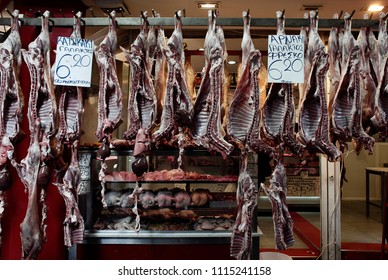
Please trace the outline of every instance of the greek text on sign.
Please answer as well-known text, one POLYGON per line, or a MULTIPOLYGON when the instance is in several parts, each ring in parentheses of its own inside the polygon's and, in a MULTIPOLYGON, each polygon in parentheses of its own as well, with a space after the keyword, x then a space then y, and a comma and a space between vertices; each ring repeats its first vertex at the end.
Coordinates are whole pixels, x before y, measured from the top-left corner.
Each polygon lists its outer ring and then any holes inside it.
POLYGON ((304 83, 304 36, 298 35, 268 35, 268 82, 275 83, 304 83))
POLYGON ((91 85, 92 62, 93 56, 93 41, 85 39, 65 37, 58 37, 57 41, 56 60, 54 79, 54 85, 61 85, 85 87, 90 87, 91 85))

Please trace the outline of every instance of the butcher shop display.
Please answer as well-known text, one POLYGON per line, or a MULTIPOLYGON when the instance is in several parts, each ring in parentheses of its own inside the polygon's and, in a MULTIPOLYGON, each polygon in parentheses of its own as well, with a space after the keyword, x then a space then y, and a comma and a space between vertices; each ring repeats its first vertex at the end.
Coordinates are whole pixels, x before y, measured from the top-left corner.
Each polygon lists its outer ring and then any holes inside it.
MULTIPOLYGON (((251 259, 259 248, 254 248, 258 237, 257 212, 258 194, 262 189, 271 205, 276 250, 285 250, 295 244, 293 224, 287 202, 287 173, 304 178, 300 173, 319 175, 317 153, 331 162, 341 161, 341 179, 345 180, 344 158, 349 151, 348 142, 353 141, 357 156, 363 149, 372 154, 375 141, 385 141, 388 136, 388 51, 387 14, 380 13, 378 36, 370 22, 370 15, 365 14, 356 39, 351 27, 353 14, 334 14, 324 37, 318 29, 318 11, 308 11, 295 31, 304 38, 304 82, 297 84, 290 82, 268 83, 265 51, 255 48, 254 38, 258 38, 257 21, 251 19, 250 9, 242 12, 241 64, 237 73, 228 73, 228 55, 224 29, 220 24, 235 25, 219 19, 219 11, 209 10, 205 20, 204 59, 201 72, 195 72, 189 45, 184 38, 186 21, 190 27, 193 19, 185 19, 185 10, 176 10, 172 18, 164 18, 153 9, 151 18, 145 10, 131 22, 135 30, 124 44, 114 8, 107 18, 96 19, 107 25, 107 32, 94 50, 96 86, 86 90, 73 86, 53 86, 53 70, 59 61, 51 62, 51 34, 50 11, 43 12, 40 34, 23 50, 19 30, 23 25, 17 9, 11 14, 9 35, 0 45, 0 246, 2 241, 1 219, 7 212, 8 191, 16 180, 20 180, 27 194, 25 215, 20 225, 21 259, 37 259, 49 237, 46 233, 47 220, 46 190, 53 184, 63 207, 63 214, 52 219, 60 219, 64 248, 70 249, 89 238, 114 235, 127 238, 132 230, 137 238, 144 232, 163 235, 167 231, 188 231, 193 235, 220 235, 229 247, 229 257, 241 260, 251 259), (24 113, 28 116, 29 144, 26 156, 19 161, 14 148, 25 136, 21 128, 24 113), (29 80, 28 106, 26 111, 20 82, 21 78, 29 80), (93 143, 82 142, 81 135, 92 130, 93 143), (95 120, 95 127, 87 127, 82 121, 86 117, 95 120), (123 71, 116 62, 117 54, 124 54, 123 71), (22 62, 26 65, 29 76, 20 77, 22 62), (97 113, 90 116, 85 101, 96 108, 97 113), (285 157, 292 158, 293 166, 286 166, 285 157), (12 167, 16 169, 18 178, 11 178, 12 167), (82 160, 84 155, 90 156, 88 164, 82 160)), ((74 17, 72 40, 82 40, 82 26, 87 24, 78 12, 74 17)), ((276 12, 276 35, 285 36, 285 10, 276 12)))
POLYGON ((22 63, 21 46, 21 41, 19 31, 19 25, 18 21, 19 11, 15 10, 11 15, 12 19, 10 32, 6 40, 0 44, 0 104, 1 108, 0 113, 0 247, 1 249, 2 237, 1 233, 2 231, 1 223, 6 204, 6 192, 12 185, 13 180, 9 171, 10 159, 13 155, 14 147, 21 133, 20 128, 20 124, 22 120, 22 113, 24 106, 24 97, 20 85, 19 76, 20 68, 22 63))

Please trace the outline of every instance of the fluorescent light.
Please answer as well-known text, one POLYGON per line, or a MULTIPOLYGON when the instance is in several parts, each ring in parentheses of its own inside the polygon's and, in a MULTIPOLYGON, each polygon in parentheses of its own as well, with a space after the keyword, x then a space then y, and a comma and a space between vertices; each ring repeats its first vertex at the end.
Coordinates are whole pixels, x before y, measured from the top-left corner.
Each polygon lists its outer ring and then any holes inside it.
POLYGON ((229 63, 227 64, 233 65, 237 63, 236 61, 232 60, 231 60, 227 62, 229 63))
POLYGON ((384 9, 384 6, 378 5, 371 5, 368 7, 368 11, 372 12, 376 12, 381 11, 384 9))
POLYGON ((196 3, 198 4, 198 8, 203 9, 216 9, 220 6, 219 5, 218 3, 208 3, 205 2, 201 3, 196 3))
POLYGON ((204 51, 204 48, 198 48, 198 51, 204 51))

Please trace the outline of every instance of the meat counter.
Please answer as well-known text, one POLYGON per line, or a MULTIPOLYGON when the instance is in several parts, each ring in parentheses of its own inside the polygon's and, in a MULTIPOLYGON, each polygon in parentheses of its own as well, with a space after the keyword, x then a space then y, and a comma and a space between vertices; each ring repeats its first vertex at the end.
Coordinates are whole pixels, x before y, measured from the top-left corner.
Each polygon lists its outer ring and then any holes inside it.
MULTIPOLYGON (((211 154, 203 150, 186 150, 183 156, 183 171, 177 168, 178 150, 158 150, 148 157, 149 171, 139 178, 131 172, 131 164, 134 159, 131 150, 112 150, 110 156, 105 161, 104 175, 101 179, 102 162, 96 158, 96 149, 83 147, 79 150, 82 179, 79 197, 79 207, 85 219, 85 240, 70 251, 69 259, 116 259, 125 258, 148 259, 232 259, 229 255, 231 234, 236 214, 236 190, 239 167, 239 157, 237 153, 224 159, 218 154, 211 154), (133 251, 138 252, 135 256, 128 253, 133 251)), ((253 221, 252 259, 258 259, 260 233, 256 217, 253 221)), ((254 179, 257 172, 257 165, 253 154, 249 165, 254 179)))

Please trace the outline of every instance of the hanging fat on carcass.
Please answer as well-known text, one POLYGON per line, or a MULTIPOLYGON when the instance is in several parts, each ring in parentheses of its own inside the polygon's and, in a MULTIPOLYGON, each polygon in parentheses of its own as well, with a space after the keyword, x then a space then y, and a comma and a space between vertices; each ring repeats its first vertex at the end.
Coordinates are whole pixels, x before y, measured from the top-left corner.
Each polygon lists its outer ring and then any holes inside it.
POLYGON ((348 147, 346 141, 353 137, 355 143, 355 149, 358 154, 363 146, 371 154, 373 151, 373 146, 375 142, 374 138, 370 137, 364 130, 362 126, 361 91, 360 73, 361 55, 360 48, 351 32, 351 16, 347 12, 344 17, 345 21, 345 28, 344 32, 342 53, 343 63, 341 73, 341 80, 333 101, 332 120, 334 132, 335 140, 339 142, 341 151, 348 147))
POLYGON ((116 34, 117 24, 115 18, 116 13, 114 10, 109 14, 110 20, 109 31, 99 46, 95 47, 94 52, 99 72, 99 82, 98 105, 98 122, 96 132, 96 134, 98 141, 109 144, 111 140, 113 131, 122 123, 121 115, 122 113, 122 93, 117 74, 115 57, 117 45, 117 32, 116 34))
MULTIPOLYGON (((81 176, 78 158, 78 143, 82 133, 81 128, 81 123, 83 111, 83 101, 82 88, 73 86, 60 86, 58 84, 55 88, 56 93, 59 97, 58 111, 59 119, 59 127, 56 137, 58 150, 62 150, 61 154, 66 153, 70 154, 71 160, 69 164, 65 163, 62 158, 56 162, 62 162, 56 166, 56 180, 54 183, 58 188, 58 190, 64 200, 66 209, 65 219, 63 223, 64 233, 64 242, 65 246, 70 247, 83 241, 84 235, 84 221, 82 216, 78 207, 78 191, 81 176)), ((82 13, 78 12, 74 18, 74 24, 73 31, 69 38, 81 38, 81 17, 82 13)))
POLYGON ((382 13, 381 12, 380 17, 379 29, 377 42, 378 50, 378 64, 379 68, 378 77, 378 83, 375 98, 374 117, 371 119, 378 129, 380 139, 385 140, 388 135, 388 96, 387 92, 388 80, 388 61, 386 53, 388 46, 387 20, 388 14, 382 13))
POLYGON ((223 88, 224 66, 224 40, 222 28, 216 25, 216 11, 208 11, 209 25, 204 44, 205 52, 205 66, 200 86, 198 92, 197 98, 194 105, 194 113, 192 131, 194 143, 199 146, 203 146, 210 151, 214 151, 218 152, 225 158, 232 152, 233 146, 224 139, 224 132, 221 126, 221 100, 223 88))
POLYGON ((0 219, 0 248, 1 246, 1 220, 5 206, 5 191, 9 189, 12 185, 12 178, 9 172, 9 158, 13 156, 14 146, 21 134, 20 125, 22 118, 22 113, 24 106, 24 97, 20 85, 19 74, 22 61, 21 48, 21 41, 19 31, 19 11, 15 9, 11 16, 11 27, 10 32, 6 40, 0 44, 0 132, 0 219))
POLYGON ((310 14, 311 23, 310 28, 308 48, 306 61, 308 61, 310 71, 307 77, 305 91, 300 102, 299 115, 299 129, 298 138, 301 143, 303 143, 310 152, 320 152, 327 155, 329 161, 335 161, 340 155, 340 151, 330 142, 329 135, 329 118, 327 106, 325 83, 324 82, 329 66, 329 56, 325 51, 325 47, 318 33, 317 26, 317 15, 313 10, 310 14))
MULTIPOLYGON (((147 60, 147 65, 149 74, 153 82, 155 93, 156 101, 157 99, 155 122, 160 124, 163 106, 166 84, 166 59, 163 53, 163 49, 165 48, 166 42, 164 30, 162 26, 157 26, 151 25, 149 29, 147 37, 147 45, 148 45, 146 58, 147 60)), ((153 16, 159 19, 160 14, 153 10, 152 9, 153 16)))
MULTIPOLYGON (((271 85, 262 110, 262 117, 263 123, 262 130, 266 140, 274 147, 275 147, 281 143, 285 144, 295 156, 302 157, 304 150, 304 146, 296 140, 294 129, 295 123, 294 119, 295 107, 291 83, 272 83, 271 85)), ((277 11, 277 35, 285 35, 284 26, 284 11, 277 11)))
POLYGON ((229 110, 227 120, 227 134, 240 144, 240 148, 245 148, 246 143, 249 149, 256 152, 263 152, 271 155, 273 149, 260 138, 260 97, 259 72, 261 68, 261 55, 260 51, 255 49, 250 33, 250 16, 249 11, 243 11, 244 31, 241 45, 242 51, 242 73, 233 96, 229 110))

